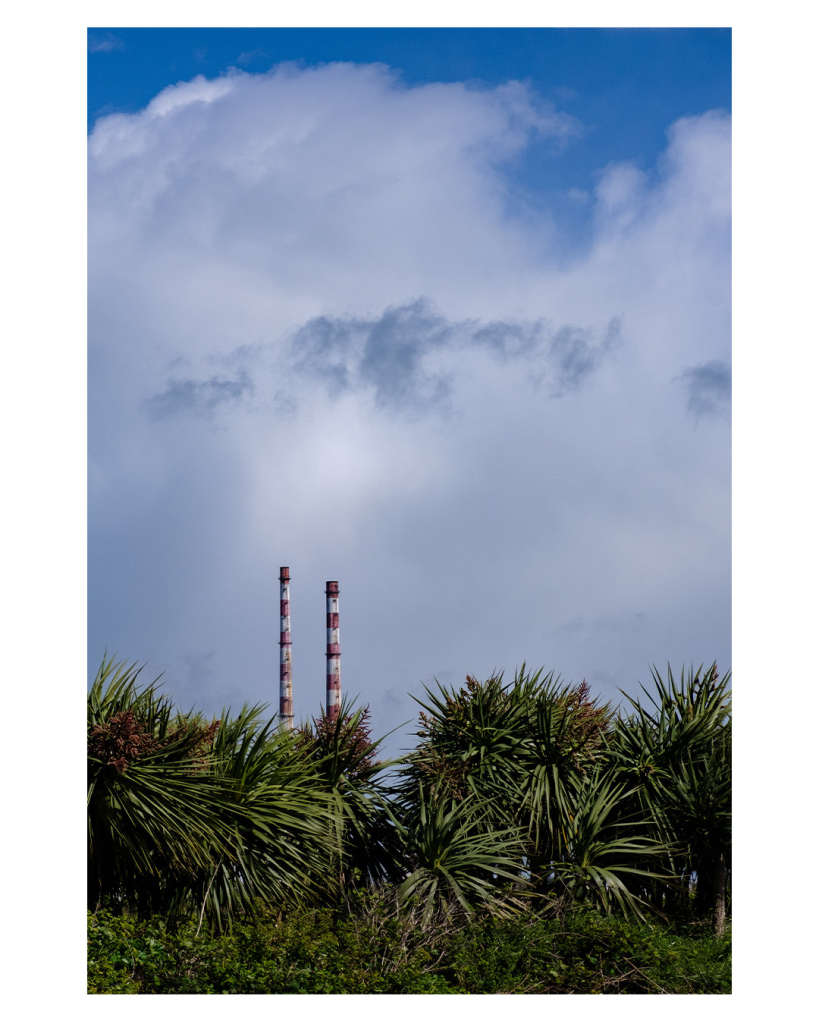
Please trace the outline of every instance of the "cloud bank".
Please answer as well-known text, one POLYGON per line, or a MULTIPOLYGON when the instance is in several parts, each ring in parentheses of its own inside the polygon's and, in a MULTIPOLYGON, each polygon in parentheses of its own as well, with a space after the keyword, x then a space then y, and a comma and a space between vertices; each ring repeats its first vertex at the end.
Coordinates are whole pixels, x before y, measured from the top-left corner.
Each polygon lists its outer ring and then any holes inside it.
POLYGON ((323 588, 328 578, 341 581, 343 687, 369 701, 382 732, 413 716, 421 683, 543 664, 613 697, 647 677, 649 662, 730 661, 729 427, 730 379, 730 119, 717 111, 669 125, 667 150, 655 169, 623 164, 602 168, 589 207, 592 244, 574 250, 516 193, 514 167, 535 140, 552 139, 554 161, 584 128, 518 83, 486 89, 457 83, 407 87, 384 65, 334 64, 195 80, 165 89, 141 113, 100 118, 89 139, 90 660, 98 661, 104 647, 166 670, 170 693, 210 709, 247 700, 277 700, 277 567, 292 567, 295 713, 314 714, 323 698, 323 588))

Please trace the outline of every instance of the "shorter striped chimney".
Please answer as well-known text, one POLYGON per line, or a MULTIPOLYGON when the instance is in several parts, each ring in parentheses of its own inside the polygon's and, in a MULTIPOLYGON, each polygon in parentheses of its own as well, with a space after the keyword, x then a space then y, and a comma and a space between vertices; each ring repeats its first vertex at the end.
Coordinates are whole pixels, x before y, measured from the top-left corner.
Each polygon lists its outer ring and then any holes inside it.
POLYGON ((338 601, 339 589, 337 581, 327 581, 326 586, 326 615, 327 639, 326 656, 327 660, 326 677, 326 716, 332 720, 337 717, 341 701, 340 670, 339 619, 338 601))
POLYGON ((292 676, 290 617, 290 595, 289 591, 290 575, 289 567, 280 567, 280 692, 279 715, 281 721, 287 729, 293 729, 292 676))

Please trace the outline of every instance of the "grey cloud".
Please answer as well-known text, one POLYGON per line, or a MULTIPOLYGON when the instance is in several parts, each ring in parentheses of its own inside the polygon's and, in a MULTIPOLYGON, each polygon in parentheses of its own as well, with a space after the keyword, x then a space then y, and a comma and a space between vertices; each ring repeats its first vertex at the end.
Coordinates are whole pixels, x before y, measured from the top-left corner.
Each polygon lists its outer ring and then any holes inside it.
POLYGON ((273 395, 273 406, 277 414, 284 419, 293 419, 297 415, 298 409, 298 404, 296 398, 291 394, 285 391, 279 390, 273 395))
POLYGON ((552 387, 553 397, 559 397, 567 392, 579 390, 593 374, 605 356, 620 344, 620 332, 621 318, 611 320, 601 344, 594 344, 594 331, 564 325, 554 336, 549 347, 549 353, 557 371, 552 387))
POLYGON ((200 693, 208 688, 214 678, 214 664, 216 653, 215 649, 205 652, 197 652, 184 654, 179 659, 181 671, 179 682, 184 691, 192 693, 200 693))
POLYGON ((247 372, 241 372, 235 380, 222 376, 213 376, 206 380, 183 379, 173 379, 169 380, 165 391, 148 399, 146 405, 151 415, 160 418, 187 413, 207 416, 212 414, 216 407, 228 403, 237 403, 247 394, 252 394, 254 389, 253 383, 247 372))
POLYGON ((620 343, 620 318, 611 320, 602 341, 596 343, 596 330, 567 325, 554 332, 543 318, 532 321, 494 321, 483 324, 473 321, 450 321, 435 311, 428 300, 421 298, 400 306, 390 307, 376 320, 322 317, 310 320, 294 334, 292 341, 296 372, 307 372, 323 381, 331 397, 353 389, 372 388, 377 406, 419 410, 443 406, 453 391, 452 374, 428 372, 424 361, 435 352, 486 348, 501 362, 538 357, 542 367, 531 377, 537 385, 549 377, 553 398, 578 389, 586 383, 608 353, 620 343))
POLYGON ((612 616, 604 616, 593 619, 578 617, 570 621, 564 622, 555 629, 556 634, 576 637, 586 644, 600 642, 605 642, 607 638, 616 633, 644 633, 647 623, 647 617, 644 612, 640 611, 630 615, 612 616))
POLYGON ((499 321, 492 322, 474 331, 472 338, 475 343, 489 347, 501 360, 505 360, 529 354, 540 346, 544 339, 545 325, 541 319, 530 323, 514 323, 499 321))
POLYGON ((330 394, 335 395, 354 388, 372 387, 377 406, 422 409, 443 402, 449 394, 450 384, 446 375, 425 373, 423 366, 424 356, 446 344, 453 335, 453 327, 442 317, 434 313, 427 300, 419 299, 401 306, 388 308, 378 320, 315 318, 298 330, 293 339, 293 351, 299 355, 294 369, 309 372, 324 380, 330 394))
POLYGON ((388 309, 368 332, 359 369, 363 380, 374 385, 376 401, 380 405, 433 405, 446 398, 449 391, 449 380, 441 375, 424 374, 421 364, 424 356, 431 351, 445 345, 452 336, 453 330, 442 317, 435 315, 427 303, 421 299, 401 307, 388 309))
POLYGON ((301 354, 295 365, 297 371, 307 370, 323 380, 331 397, 348 390, 352 387, 350 370, 347 364, 348 352, 356 337, 366 326, 363 321, 334 319, 319 317, 309 321, 297 331, 293 339, 293 350, 301 354))
POLYGON ((727 415, 730 408, 732 385, 731 367, 722 361, 714 360, 687 369, 677 378, 688 390, 688 410, 698 416, 703 414, 716 415, 727 415))

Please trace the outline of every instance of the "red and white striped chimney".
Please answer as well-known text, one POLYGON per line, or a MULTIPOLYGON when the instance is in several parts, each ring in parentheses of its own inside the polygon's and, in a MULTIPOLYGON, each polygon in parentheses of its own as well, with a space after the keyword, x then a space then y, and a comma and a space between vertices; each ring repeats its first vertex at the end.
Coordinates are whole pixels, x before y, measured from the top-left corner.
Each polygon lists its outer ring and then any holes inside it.
POLYGON ((326 677, 326 715, 331 720, 337 717, 341 701, 340 670, 339 619, 338 601, 339 589, 337 581, 326 581, 326 615, 327 637, 326 656, 327 660, 326 677))
POLYGON ((292 681, 291 639, 290 626, 290 595, 289 591, 290 575, 289 567, 280 567, 280 693, 279 716, 286 729, 293 729, 292 681))

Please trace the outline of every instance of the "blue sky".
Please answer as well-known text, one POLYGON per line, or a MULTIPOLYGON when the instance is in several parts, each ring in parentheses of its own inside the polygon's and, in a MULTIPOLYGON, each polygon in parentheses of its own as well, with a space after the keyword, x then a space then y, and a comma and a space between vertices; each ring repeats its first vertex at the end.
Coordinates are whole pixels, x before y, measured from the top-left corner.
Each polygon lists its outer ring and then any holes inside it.
POLYGON ((651 165, 665 142, 665 127, 678 117, 731 106, 731 29, 544 29, 409 28, 405 29, 231 28, 89 28, 88 124, 105 113, 138 111, 165 86, 201 74, 212 78, 232 67, 259 73, 284 60, 313 64, 343 61, 359 63, 383 62, 398 70, 407 83, 473 81, 496 85, 511 79, 530 80, 539 93, 560 100, 562 107, 591 128, 567 156, 571 165, 588 173, 614 159, 639 159, 651 165))
POLYGON ((537 92, 577 119, 582 130, 556 161, 551 141, 529 145, 513 169, 519 190, 531 201, 548 204, 572 244, 587 239, 587 211, 564 198, 566 189, 592 189, 600 170, 613 161, 629 160, 650 171, 666 144, 666 128, 678 118, 714 109, 731 110, 731 30, 727 28, 584 29, 448 28, 363 29, 359 28, 95 28, 89 29, 88 127, 101 115, 140 110, 165 86, 200 75, 216 77, 232 67, 258 74, 285 60, 311 65, 339 61, 387 63, 408 85, 429 82, 470 82, 496 86, 513 79, 529 81, 537 92))
POLYGON ((252 30, 94 28, 89 31, 89 659, 93 670, 105 647, 167 674, 169 693, 214 712, 226 703, 276 698, 278 566, 292 567, 295 712, 311 714, 323 698, 323 581, 341 581, 342 685, 370 703, 379 732, 410 718, 421 684, 542 664, 612 699, 647 678, 649 663, 730 662, 730 32, 723 30, 252 30))

